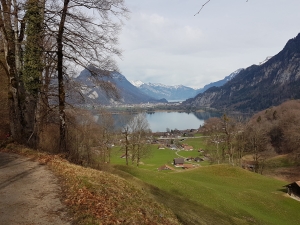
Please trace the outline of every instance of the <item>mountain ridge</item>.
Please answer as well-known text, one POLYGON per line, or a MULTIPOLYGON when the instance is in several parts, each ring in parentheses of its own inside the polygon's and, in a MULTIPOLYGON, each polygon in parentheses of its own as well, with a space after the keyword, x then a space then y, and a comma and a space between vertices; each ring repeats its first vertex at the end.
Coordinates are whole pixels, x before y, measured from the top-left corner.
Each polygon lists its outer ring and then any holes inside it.
POLYGON ((100 71, 95 68, 90 69, 84 69, 75 79, 75 81, 80 83, 82 96, 84 96, 85 101, 83 102, 86 103, 107 105, 118 104, 132 104, 149 103, 168 102, 164 99, 156 99, 142 92, 128 81, 125 76, 118 72, 109 72, 110 75, 102 76, 100 71), (120 98, 108 93, 101 87, 101 82, 103 87, 107 81, 107 87, 110 86, 117 91, 120 98), (100 78, 100 84, 95 81, 97 76, 101 77, 100 78), (89 70, 94 70, 95 74, 92 75, 89 70))
POLYGON ((210 88, 206 91, 197 95, 193 98, 189 99, 183 103, 187 107, 208 107, 223 110, 252 111, 258 111, 270 107, 274 105, 278 105, 283 102, 290 99, 300 98, 300 93, 299 89, 300 85, 300 33, 296 37, 289 40, 281 51, 267 61, 260 65, 253 65, 240 71, 236 76, 221 87, 210 88))

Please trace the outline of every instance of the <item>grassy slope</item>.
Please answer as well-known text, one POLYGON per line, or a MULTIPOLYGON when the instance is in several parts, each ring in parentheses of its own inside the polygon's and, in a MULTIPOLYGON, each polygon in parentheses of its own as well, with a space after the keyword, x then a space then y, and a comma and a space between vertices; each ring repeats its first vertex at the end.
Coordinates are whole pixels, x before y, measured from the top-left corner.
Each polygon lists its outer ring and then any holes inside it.
MULTIPOLYGON (((112 160, 116 169, 112 169, 108 166, 109 172, 102 172, 74 165, 56 158, 46 159, 50 164, 65 181, 66 201, 77 212, 76 217, 79 224, 115 223, 132 224, 177 224, 176 218, 166 207, 172 210, 183 224, 258 224, 295 225, 300 223, 300 203, 288 197, 282 187, 286 183, 244 170, 240 168, 227 165, 204 166, 189 170, 163 171, 157 171, 157 167, 163 164, 171 162, 176 156, 175 151, 169 150, 159 150, 153 145, 153 153, 150 158, 143 160, 144 164, 137 168, 133 166, 125 166, 125 160, 120 158, 120 152, 116 152, 112 160)), ((43 156, 40 160, 45 161, 43 156)))
POLYGON ((186 224, 285 224, 299 224, 300 220, 299 212, 300 208, 300 203, 286 196, 282 187, 286 183, 243 170, 239 168, 226 165, 216 165, 210 166, 202 167, 188 171, 167 173, 161 172, 156 172, 143 169, 138 169, 133 167, 117 166, 120 169, 136 177, 149 184, 148 190, 155 196, 157 200, 163 203, 172 209, 175 214, 186 224))
POLYGON ((157 202, 144 190, 140 186, 126 180, 109 172, 110 166, 107 167, 107 172, 92 169, 72 164, 56 155, 50 155, 32 150, 15 144, 10 144, 4 149, 0 149, 2 151, 24 155, 40 162, 40 164, 47 164, 60 178, 63 191, 63 195, 62 199, 64 203, 68 205, 72 212, 74 221, 73 224, 147 224, 152 225, 157 224, 170 225, 179 224, 178 220, 171 210, 165 207, 164 205, 157 202))

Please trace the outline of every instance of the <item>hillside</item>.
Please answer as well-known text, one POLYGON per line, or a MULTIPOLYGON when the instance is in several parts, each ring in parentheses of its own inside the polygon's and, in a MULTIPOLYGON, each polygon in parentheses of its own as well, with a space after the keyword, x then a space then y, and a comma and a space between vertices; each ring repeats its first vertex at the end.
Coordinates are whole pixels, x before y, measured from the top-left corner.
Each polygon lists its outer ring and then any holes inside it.
POLYGON ((180 224, 173 212, 162 204, 156 202, 149 193, 145 192, 140 186, 135 186, 129 181, 111 173, 92 169, 72 164, 58 156, 43 153, 30 150, 21 146, 12 145, 8 145, 6 149, 0 149, 7 153, 0 153, 1 158, 0 163, 1 168, 0 172, 1 188, 0 196, 1 207, 5 206, 0 213, 6 212, 5 216, 0 216, 0 224, 54 224, 94 224, 151 224, 171 225, 180 224), (25 157, 13 154, 11 152, 25 155, 25 157), (57 176, 55 177, 52 172, 57 176))
MULTIPOLYGON (((97 76, 93 75, 86 69, 83 70, 78 77, 75 78, 75 81, 79 83, 82 87, 80 91, 84 97, 84 104, 102 104, 106 105, 115 104, 135 104, 153 102, 168 102, 165 100, 159 100, 152 97, 142 92, 128 81, 125 76, 117 72, 111 72, 109 76, 101 76, 102 72, 94 68, 91 68, 101 78, 97 79, 97 76), (118 98, 114 95, 108 93, 103 89, 108 87, 107 84, 111 85, 113 89, 117 90, 118 94, 118 98)), ((75 97, 73 101, 77 98, 75 97)))
POLYGON ((137 177, 145 182, 144 189, 149 191, 154 196, 156 200, 168 206, 177 216, 183 224, 219 224, 230 225, 237 224, 286 225, 298 224, 299 217, 297 213, 300 208, 299 202, 287 197, 285 190, 281 187, 287 183, 276 180, 229 165, 215 165, 211 166, 205 166, 194 169, 178 172, 161 172, 122 166, 116 167, 128 173, 125 178, 131 179, 134 184, 137 177))
POLYGON ((132 82, 139 90, 148 95, 154 98, 159 99, 166 98, 164 99, 171 100, 185 100, 189 98, 194 97, 197 93, 195 89, 181 85, 173 86, 171 86, 160 84, 137 82, 132 82))
POLYGON ((230 165, 220 165, 200 166, 191 170, 157 171, 157 165, 168 160, 170 156, 175 155, 174 151, 168 149, 155 151, 153 156, 143 161, 139 168, 134 166, 125 166, 119 151, 115 152, 111 163, 115 166, 102 165, 100 171, 72 164, 59 157, 36 152, 13 145, 8 145, 7 150, 21 153, 39 160, 40 167, 46 164, 59 176, 63 191, 63 201, 73 213, 73 219, 76 224, 160 224, 166 225, 181 224, 191 225, 206 224, 242 225, 246 224, 273 225, 296 225, 299 221, 298 212, 300 208, 299 202, 288 197, 283 187, 287 182, 276 180, 230 165), (116 164, 116 160, 120 162, 116 164))
POLYGON ((193 107, 197 108, 202 107, 210 107, 222 110, 233 110, 250 112, 257 111, 267 108, 274 105, 278 105, 283 102, 290 99, 300 99, 300 93, 300 33, 296 37, 288 41, 283 50, 261 65, 253 65, 245 69, 244 69, 229 82, 220 87, 213 87, 191 99, 190 99, 183 103, 187 107, 193 107))

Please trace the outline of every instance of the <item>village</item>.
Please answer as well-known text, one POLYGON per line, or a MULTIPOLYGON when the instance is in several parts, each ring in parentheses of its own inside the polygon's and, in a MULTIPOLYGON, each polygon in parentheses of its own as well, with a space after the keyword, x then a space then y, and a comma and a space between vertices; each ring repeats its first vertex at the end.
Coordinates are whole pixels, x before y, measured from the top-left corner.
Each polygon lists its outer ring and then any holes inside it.
POLYGON ((192 146, 182 142, 187 139, 200 138, 195 136, 198 130, 196 129, 180 130, 174 129, 176 130, 167 130, 167 132, 157 132, 153 134, 158 138, 154 140, 152 144, 156 144, 159 150, 169 149, 177 152, 174 153, 179 157, 172 159, 172 166, 165 164, 157 168, 159 171, 164 170, 174 170, 177 168, 188 169, 195 168, 201 166, 199 163, 205 161, 210 161, 210 156, 203 148, 196 149, 192 146), (184 156, 179 153, 184 151, 185 152, 195 152, 196 150, 198 156, 184 156))

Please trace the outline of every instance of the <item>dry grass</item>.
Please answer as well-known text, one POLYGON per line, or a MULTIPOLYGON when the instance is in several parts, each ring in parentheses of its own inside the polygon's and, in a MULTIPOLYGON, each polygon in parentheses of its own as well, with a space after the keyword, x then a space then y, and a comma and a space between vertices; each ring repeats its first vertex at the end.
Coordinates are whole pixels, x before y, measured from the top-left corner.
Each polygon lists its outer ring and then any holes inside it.
POLYGON ((60 178, 63 191, 62 200, 70 209, 74 217, 74 224, 165 224, 179 224, 175 215, 169 209, 158 203, 140 188, 135 186, 124 179, 110 173, 87 168, 72 164, 58 155, 51 155, 44 153, 34 151, 24 147, 11 144, 4 150, 7 152, 12 152, 25 155, 39 161, 42 164, 47 164, 60 178))

